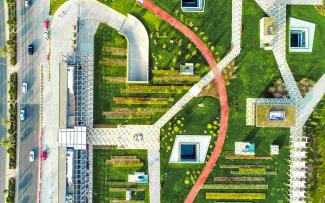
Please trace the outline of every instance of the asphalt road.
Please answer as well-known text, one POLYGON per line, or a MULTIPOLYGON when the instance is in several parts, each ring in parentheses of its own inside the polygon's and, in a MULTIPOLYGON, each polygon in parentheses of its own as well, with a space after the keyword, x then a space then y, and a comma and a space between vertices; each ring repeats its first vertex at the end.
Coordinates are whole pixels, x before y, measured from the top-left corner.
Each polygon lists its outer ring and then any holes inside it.
MULTIPOLYGON (((0 108, 0 120, 2 120, 6 118, 7 107, 6 90, 7 83, 6 82, 6 64, 5 66, 6 61, 4 57, 0 57, 0 108)), ((1 145, 0 148, 0 198, 0 202, 5 202, 5 199, 2 191, 5 189, 6 171, 6 165, 1 163, 6 163, 6 151, 1 145)), ((5 44, 5 31, 4 12, 4 1, 6 0, 0 0, 0 47, 3 47, 5 44)), ((0 139, 2 139, 6 134, 6 130, 1 124, 0 126, 0 139)))
POLYGON ((28 9, 24 7, 24 0, 17 0, 17 35, 18 57, 18 63, 19 67, 18 74, 18 113, 21 109, 25 109, 25 120, 17 122, 19 131, 17 141, 18 139, 18 183, 16 186, 18 191, 17 202, 27 203, 31 202, 34 203, 37 201, 38 193, 39 150, 39 127, 40 91, 40 66, 46 62, 46 59, 48 43, 43 36, 44 29, 43 24, 44 19, 48 17, 49 5, 48 1, 40 0, 32 0, 31 5, 28 9), (33 44, 34 48, 34 55, 28 55, 27 48, 29 44, 33 44), (29 162, 29 153, 32 149, 35 153, 35 158, 34 162, 29 162), (22 93, 22 83, 27 82, 28 88, 27 93, 22 93))

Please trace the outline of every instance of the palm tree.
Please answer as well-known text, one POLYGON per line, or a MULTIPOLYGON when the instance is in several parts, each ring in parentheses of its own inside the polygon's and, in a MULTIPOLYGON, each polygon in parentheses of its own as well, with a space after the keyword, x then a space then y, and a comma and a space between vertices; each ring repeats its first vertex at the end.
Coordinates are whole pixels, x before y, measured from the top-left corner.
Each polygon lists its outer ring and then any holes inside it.
POLYGON ((8 51, 7 47, 2 47, 4 48, 0 48, 0 57, 5 57, 7 55, 8 51))
POLYGON ((10 124, 9 120, 5 119, 1 120, 0 119, 0 123, 4 128, 8 129, 10 125, 10 124))
POLYGON ((7 150, 11 147, 11 143, 9 139, 4 139, 0 140, 0 145, 1 145, 7 150))

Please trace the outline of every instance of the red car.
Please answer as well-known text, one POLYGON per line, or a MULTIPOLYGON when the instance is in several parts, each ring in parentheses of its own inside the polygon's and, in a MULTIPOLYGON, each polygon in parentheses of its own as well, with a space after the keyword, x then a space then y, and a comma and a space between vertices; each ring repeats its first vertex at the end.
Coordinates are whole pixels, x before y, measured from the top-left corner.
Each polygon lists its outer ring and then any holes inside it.
POLYGON ((44 160, 46 160, 47 156, 47 152, 48 151, 44 150, 41 155, 41 159, 44 160))
POLYGON ((45 21, 44 19, 43 25, 45 29, 48 29, 49 27, 49 20, 47 18, 45 21))

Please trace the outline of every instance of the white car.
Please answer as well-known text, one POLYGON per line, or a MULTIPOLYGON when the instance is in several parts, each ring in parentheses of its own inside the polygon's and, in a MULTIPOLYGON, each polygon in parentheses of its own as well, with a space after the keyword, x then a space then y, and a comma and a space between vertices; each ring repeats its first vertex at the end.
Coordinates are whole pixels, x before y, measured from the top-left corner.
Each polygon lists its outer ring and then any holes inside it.
POLYGON ((25 8, 29 8, 30 6, 30 0, 25 0, 25 8))
POLYGON ((29 161, 32 162, 34 161, 35 155, 33 150, 31 150, 29 154, 29 161))
POLYGON ((25 81, 22 85, 22 91, 23 93, 27 92, 28 88, 27 82, 26 84, 25 81))
POLYGON ((48 30, 45 30, 44 33, 44 37, 47 41, 48 40, 49 34, 48 30))
POLYGON ((22 122, 25 118, 25 110, 23 109, 21 109, 20 114, 20 119, 22 122))

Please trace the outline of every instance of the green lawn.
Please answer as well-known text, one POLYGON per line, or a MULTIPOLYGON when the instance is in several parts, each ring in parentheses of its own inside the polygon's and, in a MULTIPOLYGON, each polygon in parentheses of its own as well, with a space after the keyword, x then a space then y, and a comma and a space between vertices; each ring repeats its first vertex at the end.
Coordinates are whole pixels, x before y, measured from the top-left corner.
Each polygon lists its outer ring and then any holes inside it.
MULTIPOLYGON (((281 76, 278 70, 276 62, 272 53, 259 48, 259 21, 265 14, 260 7, 256 4, 254 0, 244 0, 243 11, 243 19, 242 50, 240 56, 236 59, 236 63, 239 67, 236 73, 237 77, 227 88, 229 103, 229 125, 226 139, 222 154, 215 167, 207 180, 207 184, 217 184, 213 179, 217 176, 230 177, 234 177, 237 175, 231 174, 231 169, 221 169, 220 165, 243 165, 247 164, 268 166, 272 171, 276 171, 277 175, 260 175, 266 178, 265 184, 269 185, 267 190, 239 190, 239 192, 261 192, 266 194, 266 200, 256 200, 251 202, 287 202, 287 189, 288 177, 289 139, 289 129, 279 128, 257 128, 246 125, 246 98, 267 97, 267 87, 281 76), (263 156, 269 156, 270 150, 270 144, 276 144, 280 146, 280 155, 274 157, 270 160, 226 160, 225 156, 234 152, 234 143, 237 141, 248 141, 254 143, 256 148, 256 155, 263 156)), ((184 200, 192 184, 191 175, 195 181, 198 173, 202 170, 203 165, 168 164, 170 152, 164 153, 163 148, 168 149, 168 146, 164 146, 165 140, 161 142, 162 148, 161 159, 162 195, 162 201, 169 202, 175 201, 180 202, 184 200), (185 184, 185 179, 189 179, 189 184, 185 184)), ((203 134, 207 124, 213 120, 218 114, 219 107, 217 102, 213 105, 206 105, 211 109, 206 109, 206 114, 196 113, 198 101, 192 100, 183 111, 178 114, 171 121, 172 123, 184 117, 184 128, 188 134, 203 134), (203 123, 196 128, 196 123, 202 119, 203 123), (190 124, 186 125, 187 118, 191 120, 190 124), (187 111, 193 111, 193 114, 183 113, 187 111), (205 120, 206 117, 211 120, 205 120)), ((196 198, 196 202, 216 202, 211 200, 206 200, 206 192, 238 192, 238 190, 215 190, 201 190, 196 198)), ((164 134, 169 127, 167 123, 162 134, 162 140, 164 134)), ((225 182, 225 184, 236 184, 236 182, 225 182)), ((172 146, 173 138, 169 145, 172 146)))
POLYGON ((69 0, 50 0, 50 14, 53 15, 54 15, 54 14, 59 7, 63 4, 69 0))
POLYGON ((317 106, 315 110, 308 121, 305 129, 309 138, 308 155, 308 161, 310 172, 308 175, 308 202, 319 203, 324 202, 325 198, 325 149, 325 141, 324 143, 325 137, 325 97, 324 97, 317 106))
POLYGON ((181 202, 183 201, 192 185, 198 176, 204 164, 169 164, 169 159, 176 135, 212 135, 210 144, 211 146, 207 154, 211 154, 212 147, 216 138, 216 133, 219 127, 218 125, 219 121, 218 117, 219 111, 219 104, 217 100, 211 97, 199 97, 190 101, 182 111, 181 111, 164 126, 161 130, 161 147, 160 151, 161 155, 161 183, 162 187, 161 194, 161 202, 181 202))
MULTIPOLYGON (((107 124, 111 125, 118 124, 152 124, 159 118, 187 91, 188 91, 195 82, 192 81, 186 82, 186 80, 177 82, 180 84, 153 82, 152 80, 149 85, 137 84, 129 84, 125 82, 127 70, 126 64, 127 58, 127 40, 119 33, 105 24, 100 24, 100 25, 95 35, 94 72, 96 78, 94 81, 94 125, 103 125, 107 124), (162 98, 170 100, 166 103, 146 104, 125 104, 117 103, 114 99, 119 97, 124 98, 162 98), (130 88, 136 88, 140 90, 137 92, 124 92, 130 88), (118 53, 116 54, 112 49, 122 50, 123 54, 118 53), (121 61, 125 64, 120 64, 114 65, 115 61, 121 61), (149 91, 148 88, 155 88, 159 88, 149 91), (162 91, 163 87, 167 90, 162 91), (106 113, 110 113, 108 117, 106 113), (126 113, 126 111, 131 113, 126 113)), ((160 78, 159 74, 155 73, 155 78, 160 78)), ((180 76, 177 70, 175 76, 180 76)), ((196 74, 199 80, 201 75, 196 74)), ((168 71, 176 71, 174 70, 165 70, 168 71)), ((169 75, 164 75, 163 78, 169 75)))
MULTIPOLYGON (((117 57, 111 54, 107 50, 108 47, 119 47, 115 44, 116 38, 121 39, 120 34, 105 25, 100 25, 95 36, 95 71, 96 79, 94 83, 94 125, 101 125, 132 124, 152 124, 159 118, 180 98, 189 90, 191 86, 195 83, 210 70, 205 60, 191 42, 179 32, 137 3, 133 0, 120 1, 104 0, 99 1, 126 15, 129 13, 135 16, 143 23, 147 30, 150 42, 150 54, 149 58, 150 68, 149 78, 150 76, 149 88, 154 86, 160 88, 160 91, 148 93, 144 91, 148 88, 146 85, 136 85, 144 90, 142 91, 135 93, 125 92, 125 89, 134 88, 135 85, 109 81, 107 78, 113 77, 117 77, 121 78, 126 77, 126 66, 114 67, 106 59, 117 59, 126 60, 125 58, 117 57), (171 100, 168 104, 155 105, 141 104, 117 104, 113 101, 115 97, 163 98, 171 100), (178 73, 180 65, 190 62, 195 64, 193 80, 181 78, 171 81, 181 75, 178 73), (109 117, 102 113, 121 111, 121 110, 134 111, 138 112, 127 115, 124 113, 119 112, 109 117), (174 73, 169 75, 159 74, 154 74, 154 71, 176 71, 177 74, 174 73), (122 114, 127 116, 117 117, 122 114), (152 111, 150 115, 147 111, 152 111), (164 87, 168 89, 163 91, 164 87)), ((209 9, 203 14, 190 16, 179 11, 177 17, 194 30, 205 42, 218 60, 229 50, 231 35, 231 2, 223 0, 223 1, 209 5, 217 8, 217 11, 209 9), (220 23, 214 23, 219 20, 220 23), (212 27, 215 29, 211 32, 212 27)), ((168 8, 161 5, 168 11, 168 8)), ((125 48, 124 43, 121 47, 125 48)))
POLYGON ((147 160, 147 150, 132 150, 112 149, 94 148, 93 173, 93 201, 100 203, 108 202, 109 198, 125 198, 125 191, 111 191, 117 188, 142 188, 145 190, 145 194, 139 195, 134 196, 139 199, 141 196, 145 202, 149 202, 149 189, 148 184, 141 184, 143 185, 135 184, 127 184, 128 174, 132 174, 139 171, 144 172, 148 175, 147 169, 148 165, 147 160), (135 156, 140 159, 144 163, 143 167, 114 167, 108 164, 106 164, 106 160, 110 160, 112 156, 135 156), (113 184, 108 181, 117 182, 121 182, 118 184, 113 184))
MULTIPOLYGON (((296 80, 297 81, 304 77, 308 77, 316 81, 321 77, 321 75, 325 73, 325 16, 321 16, 315 9, 314 6, 300 6, 294 5, 296 6, 288 6, 287 9, 287 18, 288 16, 287 23, 289 27, 289 17, 293 17, 298 19, 307 21, 316 24, 316 27, 312 53, 291 53, 287 52, 287 60, 291 70, 296 80)), ((289 35, 287 35, 287 40, 289 43, 289 35)))

